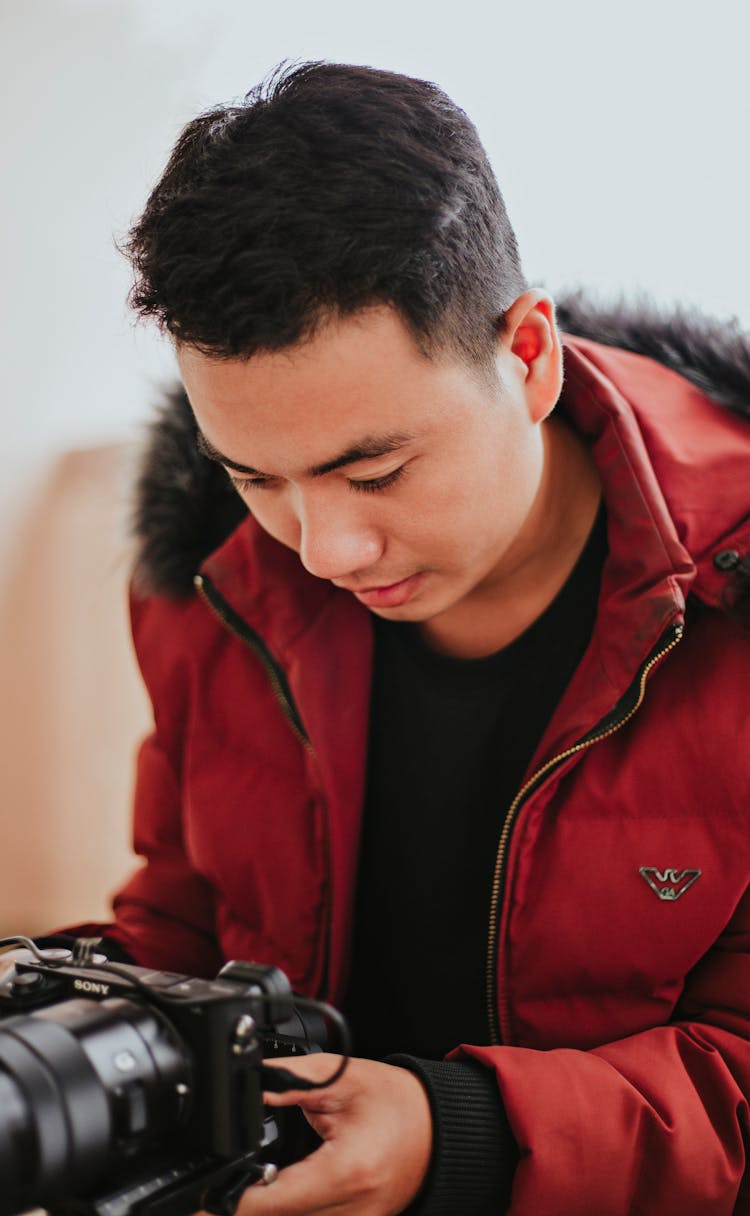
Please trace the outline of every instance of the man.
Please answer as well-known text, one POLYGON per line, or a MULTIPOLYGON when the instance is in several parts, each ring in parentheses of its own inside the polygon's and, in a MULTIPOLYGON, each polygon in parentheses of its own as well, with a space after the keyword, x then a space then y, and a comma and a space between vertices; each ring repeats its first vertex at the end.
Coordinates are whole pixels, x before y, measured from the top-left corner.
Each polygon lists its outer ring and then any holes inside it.
MULTIPOLYGON (((750 535, 747 423, 710 397, 739 408, 747 386, 747 347, 718 333, 631 331, 623 343, 683 364, 688 379, 648 358, 560 334, 550 297, 526 284, 501 196, 471 123, 434 85, 371 69, 309 63, 188 125, 128 242, 137 277, 132 302, 172 336, 190 409, 176 396, 154 433, 138 506, 142 545, 133 598, 134 641, 154 705, 155 731, 140 751, 135 844, 147 862, 116 898, 116 922, 103 930, 112 950, 143 964, 211 975, 226 957, 247 957, 284 967, 298 992, 327 996, 351 1015, 356 1057, 331 1089, 268 1099, 302 1106, 323 1146, 241 1200, 242 1214, 510 1212, 517 1216, 717 1215, 750 1210, 745 1174, 750 1016, 747 676, 750 648, 739 617, 747 600, 750 535)), ((318 1080, 332 1069, 326 1055, 295 1065, 318 1080)))

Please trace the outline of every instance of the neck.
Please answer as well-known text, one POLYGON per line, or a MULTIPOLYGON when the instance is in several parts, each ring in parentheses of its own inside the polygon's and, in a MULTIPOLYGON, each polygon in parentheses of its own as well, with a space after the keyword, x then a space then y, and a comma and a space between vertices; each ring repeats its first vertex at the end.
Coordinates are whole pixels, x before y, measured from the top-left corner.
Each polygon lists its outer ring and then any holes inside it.
POLYGON ((539 487, 523 528, 496 571, 455 606, 422 625, 423 636, 435 650, 458 657, 475 658, 494 653, 514 641, 544 612, 567 580, 590 534, 602 495, 597 467, 585 443, 560 419, 554 417, 544 424, 544 457, 539 487))

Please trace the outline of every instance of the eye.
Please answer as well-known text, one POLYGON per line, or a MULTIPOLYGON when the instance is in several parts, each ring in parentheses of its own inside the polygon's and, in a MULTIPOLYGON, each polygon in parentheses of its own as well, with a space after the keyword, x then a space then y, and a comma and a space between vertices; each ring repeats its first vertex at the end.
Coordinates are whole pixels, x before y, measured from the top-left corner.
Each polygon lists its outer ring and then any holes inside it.
POLYGON ((371 479, 363 480, 349 480, 349 486, 354 491, 364 493, 375 493, 386 489, 393 485, 401 478, 405 471, 406 466, 402 465, 391 472, 383 476, 371 479))
POLYGON ((241 492, 245 492, 253 488, 257 488, 264 489, 269 487, 273 484, 272 479, 259 477, 252 478, 235 476, 228 472, 229 479, 234 488, 241 492))

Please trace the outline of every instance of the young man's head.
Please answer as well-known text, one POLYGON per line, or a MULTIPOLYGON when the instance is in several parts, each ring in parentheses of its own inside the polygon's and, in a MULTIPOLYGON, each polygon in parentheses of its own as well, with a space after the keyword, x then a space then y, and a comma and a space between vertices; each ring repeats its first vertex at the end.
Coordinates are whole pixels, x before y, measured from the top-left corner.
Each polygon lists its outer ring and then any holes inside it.
POLYGON ((187 125, 127 247, 137 272, 133 305, 172 335, 204 451, 224 465, 262 528, 295 550, 309 571, 355 593, 374 613, 400 619, 449 622, 445 638, 473 630, 482 605, 493 611, 497 589, 528 568, 530 558, 557 539, 550 518, 541 423, 555 404, 562 383, 560 350, 550 300, 524 283, 515 241, 494 176, 471 122, 435 85, 386 72, 342 65, 308 64, 252 92, 242 105, 212 111, 187 125))
POLYGON ((153 315, 177 340, 220 356, 242 357, 295 345, 329 315, 348 316, 379 303, 395 307, 420 347, 430 354, 444 348, 486 365, 493 359, 498 323, 511 303, 525 289, 516 243, 494 175, 472 122, 436 85, 388 72, 348 65, 313 63, 278 73, 238 105, 215 108, 188 124, 127 245, 138 278, 131 300, 142 314, 153 315))

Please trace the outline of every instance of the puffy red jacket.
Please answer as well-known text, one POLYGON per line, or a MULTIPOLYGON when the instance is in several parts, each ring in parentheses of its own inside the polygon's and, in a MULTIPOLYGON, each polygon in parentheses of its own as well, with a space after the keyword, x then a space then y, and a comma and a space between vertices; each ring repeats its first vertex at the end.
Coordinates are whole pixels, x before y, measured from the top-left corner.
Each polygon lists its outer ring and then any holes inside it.
MULTIPOLYGON (((488 931, 488 1040, 459 1049, 494 1070, 521 1154, 513 1189, 512 1216, 722 1216, 750 1210, 745 1168, 750 1087, 750 637, 720 609, 729 570, 750 547, 750 426, 650 359, 581 340, 567 342, 564 409, 591 445, 605 489, 610 547, 592 641, 533 758, 524 785, 511 808, 498 808, 498 856, 488 931)), ((298 990, 340 1000, 346 983, 366 753, 371 653, 370 616, 351 596, 307 574, 294 556, 246 519, 204 564, 191 597, 133 599, 134 639, 154 708, 156 730, 139 751, 134 840, 147 863, 117 896, 113 937, 143 964, 212 974, 228 956, 280 964, 298 990)))

